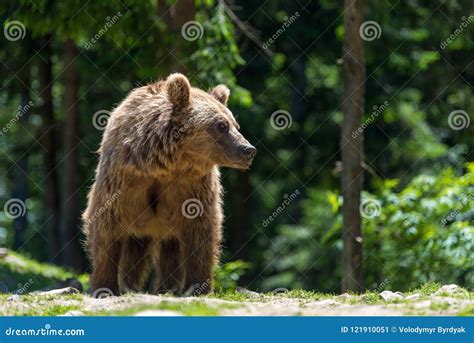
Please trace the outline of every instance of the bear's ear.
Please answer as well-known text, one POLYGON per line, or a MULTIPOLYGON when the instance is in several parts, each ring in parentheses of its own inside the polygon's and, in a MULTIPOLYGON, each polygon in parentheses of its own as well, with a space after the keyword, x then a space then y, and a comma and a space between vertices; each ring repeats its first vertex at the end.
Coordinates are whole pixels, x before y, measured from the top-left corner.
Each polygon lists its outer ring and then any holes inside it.
POLYGON ((230 92, 229 88, 226 86, 221 84, 213 88, 210 92, 210 94, 214 97, 220 102, 224 105, 227 105, 228 97, 229 99, 230 92))
POLYGON ((183 74, 177 73, 173 73, 167 78, 166 83, 166 89, 169 99, 172 103, 174 108, 178 110, 184 108, 190 104, 190 90, 191 86, 187 78, 183 74))

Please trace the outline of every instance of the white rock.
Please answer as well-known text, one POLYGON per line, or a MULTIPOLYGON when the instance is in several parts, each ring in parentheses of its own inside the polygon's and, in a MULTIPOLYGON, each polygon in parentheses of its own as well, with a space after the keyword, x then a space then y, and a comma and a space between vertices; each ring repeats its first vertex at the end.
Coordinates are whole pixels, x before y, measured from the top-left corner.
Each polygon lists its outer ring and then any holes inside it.
POLYGON ((19 301, 20 299, 20 295, 16 294, 14 294, 10 296, 7 299, 7 301, 19 301))
POLYGON ((76 288, 70 287, 66 287, 64 288, 54 289, 52 290, 39 292, 35 293, 39 295, 61 295, 74 294, 81 293, 76 288))
POLYGON ((416 293, 415 294, 409 295, 404 298, 407 300, 416 300, 420 298, 421 296, 420 294, 416 293))
POLYGON ((403 296, 394 292, 385 290, 387 291, 384 291, 379 294, 379 295, 383 300, 388 301, 392 301, 396 300, 403 299, 403 296))
POLYGON ((439 290, 434 293, 435 295, 439 295, 445 293, 451 294, 458 293, 464 293, 465 291, 459 286, 455 284, 449 284, 451 285, 446 285, 442 286, 439 290))

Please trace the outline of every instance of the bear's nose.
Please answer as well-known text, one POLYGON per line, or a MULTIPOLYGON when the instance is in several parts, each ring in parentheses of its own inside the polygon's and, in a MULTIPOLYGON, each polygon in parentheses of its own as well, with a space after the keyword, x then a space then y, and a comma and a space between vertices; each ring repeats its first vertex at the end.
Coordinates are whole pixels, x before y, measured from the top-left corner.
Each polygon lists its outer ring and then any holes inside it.
POLYGON ((252 159, 255 157, 257 150, 255 147, 251 146, 244 146, 242 149, 243 158, 244 157, 247 159, 252 159))

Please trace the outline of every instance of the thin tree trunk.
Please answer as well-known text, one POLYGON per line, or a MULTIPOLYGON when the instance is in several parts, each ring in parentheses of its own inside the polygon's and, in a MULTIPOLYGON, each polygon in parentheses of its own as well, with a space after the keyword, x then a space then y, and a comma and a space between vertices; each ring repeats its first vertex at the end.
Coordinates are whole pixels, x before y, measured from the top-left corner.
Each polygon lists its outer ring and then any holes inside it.
POLYGON ((56 166, 56 152, 55 125, 52 94, 52 70, 50 36, 47 36, 42 42, 43 47, 39 61, 39 69, 40 95, 43 101, 42 112, 43 118, 41 132, 41 141, 43 156, 44 189, 43 193, 44 213, 44 225, 48 239, 48 255, 50 262, 57 263, 59 259, 58 254, 60 250, 59 213, 59 195, 58 180, 56 166))
POLYGON ((82 260, 79 239, 79 232, 78 189, 78 134, 79 112, 78 104, 79 82, 79 77, 75 62, 78 55, 77 48, 72 40, 67 40, 64 46, 64 83, 65 87, 64 94, 64 175, 63 196, 62 203, 64 207, 63 211, 62 240, 61 244, 62 252, 62 263, 78 270, 82 270, 82 260))
POLYGON ((363 133, 352 139, 352 132, 358 128, 361 124, 364 106, 364 94, 365 90, 364 83, 365 73, 363 53, 363 43, 359 33, 359 28, 362 23, 362 0, 345 0, 344 5, 345 14, 344 19, 345 34, 343 48, 343 98, 342 107, 344 115, 341 137, 341 150, 343 166, 342 181, 343 207, 343 236, 344 246, 342 267, 343 271, 342 290, 344 292, 349 290, 357 292, 363 291, 362 245, 361 216, 359 209, 360 205, 360 196, 363 185, 363 170, 362 166, 363 154, 363 133))
POLYGON ((169 7, 165 0, 158 0, 158 15, 165 23, 167 27, 167 31, 175 36, 172 52, 170 55, 170 67, 171 71, 185 73, 186 69, 184 61, 184 58, 188 57, 185 51, 186 41, 182 36, 181 30, 184 24, 190 21, 194 20, 196 9, 194 0, 177 0, 173 6, 169 7))
MULTIPOLYGON (((22 135, 19 139, 19 147, 15 151, 20 157, 15 164, 13 169, 14 181, 13 198, 17 199, 23 204, 20 206, 26 206, 26 200, 28 196, 28 162, 28 153, 24 153, 29 149, 27 148, 30 143, 23 139, 26 136, 22 135)), ((20 74, 21 82, 21 101, 18 115, 20 116, 19 121, 22 127, 28 129, 28 119, 31 106, 30 99, 30 68, 26 65, 20 74)), ((19 250, 23 243, 23 237, 28 225, 26 211, 19 215, 15 215, 13 223, 14 233, 15 231, 13 246, 14 250, 19 250)))

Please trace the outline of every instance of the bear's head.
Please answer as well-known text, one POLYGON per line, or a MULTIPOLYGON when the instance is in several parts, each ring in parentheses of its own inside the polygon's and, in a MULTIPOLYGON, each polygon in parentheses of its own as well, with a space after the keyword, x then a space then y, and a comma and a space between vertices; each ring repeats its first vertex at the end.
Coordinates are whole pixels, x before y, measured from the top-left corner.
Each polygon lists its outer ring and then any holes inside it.
POLYGON ((183 154, 197 163, 215 164, 219 166, 243 169, 248 169, 256 153, 256 148, 249 143, 239 131, 239 126, 232 113, 227 106, 230 91, 225 85, 218 85, 208 92, 191 86, 187 78, 183 74, 176 73, 170 75, 165 82, 164 87, 167 96, 172 106, 173 136, 178 143, 183 154))

